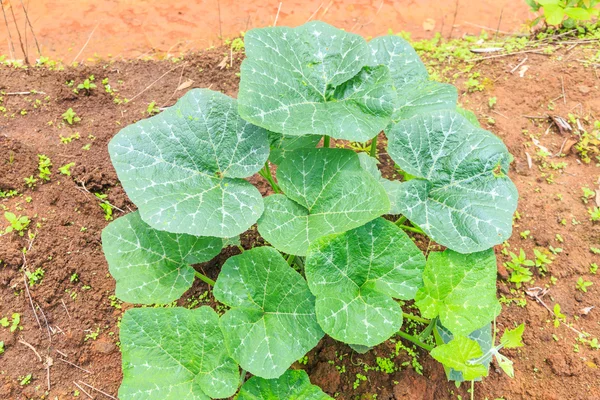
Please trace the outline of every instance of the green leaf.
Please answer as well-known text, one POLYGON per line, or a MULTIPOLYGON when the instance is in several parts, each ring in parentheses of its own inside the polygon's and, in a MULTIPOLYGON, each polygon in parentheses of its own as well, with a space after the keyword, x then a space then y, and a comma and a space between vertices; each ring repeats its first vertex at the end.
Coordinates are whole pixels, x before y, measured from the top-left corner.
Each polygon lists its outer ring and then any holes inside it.
POLYGON ((394 224, 382 218, 378 218, 360 227, 341 234, 327 236, 316 241, 310 246, 305 263, 305 273, 310 290, 316 297, 316 307, 317 319, 324 331, 334 339, 347 343, 368 346, 374 346, 384 341, 396 333, 402 324, 402 311, 395 299, 411 300, 422 285, 422 275, 425 262, 425 257, 408 236, 394 224))
POLYGON ((514 371, 513 362, 505 356, 499 353, 495 353, 494 355, 499 366, 510 378, 514 378, 514 371))
POLYGON ((579 7, 567 7, 564 11, 567 16, 575 20, 582 21, 586 21, 591 19, 592 15, 591 10, 579 7))
POLYGON ((334 233, 340 233, 357 227, 389 211, 390 205, 385 189, 377 180, 361 167, 357 154, 348 149, 319 148, 315 149, 299 149, 289 155, 280 165, 276 173, 279 185, 286 195, 271 195, 265 199, 265 212, 258 222, 258 229, 261 235, 276 248, 285 253, 304 256, 310 243, 320 237, 334 233))
POLYGON ((138 122, 123 129, 109 142, 109 152, 119 178, 130 199, 138 206, 142 219, 155 229, 201 236, 231 237, 243 232, 256 221, 263 211, 263 200, 258 190, 244 179, 256 173, 264 164, 268 157, 269 151, 267 132, 244 121, 238 116, 236 101, 223 94, 205 89, 195 89, 189 91, 173 106, 158 115, 138 122))
POLYGON ((398 181, 393 181, 383 178, 381 173, 377 166, 380 162, 375 158, 366 153, 362 152, 358 154, 361 166, 375 178, 379 181, 384 188, 390 202, 390 207, 389 214, 401 214, 401 209, 398 204, 398 198, 401 188, 402 183, 398 181))
POLYGON ((241 388, 236 400, 332 400, 332 398, 324 393, 319 387, 311 384, 308 376, 304 370, 288 370, 282 376, 277 379, 264 379, 256 376, 249 379, 241 388))
POLYGON ((496 257, 492 249, 485 251, 466 255, 447 250, 443 252, 430 252, 423 275, 424 286, 416 293, 415 303, 419 308, 423 317, 432 319, 439 316, 441 323, 455 335, 466 335, 490 322, 499 314, 501 307, 496 297, 496 276, 497 272, 496 257))
MULTIPOLYGON (((470 333, 467 337, 478 343, 485 357, 482 356, 479 361, 484 366, 488 369, 492 359, 492 340, 493 342, 491 324, 487 324, 487 325, 470 333)), ((450 331, 442 325, 438 319, 436 323, 436 331, 444 343, 449 343, 454 337, 450 331)), ((447 377, 449 381, 461 382, 465 381, 463 373, 454 369, 449 367, 445 367, 447 377)), ((481 377, 474 380, 480 381, 481 377)))
POLYGON ((196 400, 207 400, 211 398, 225 398, 231 396, 236 392, 240 375, 236 363, 230 358, 224 345, 223 334, 219 327, 219 316, 209 307, 206 306, 191 310, 179 307, 173 308, 140 308, 128 310, 124 315, 120 325, 120 336, 123 358, 123 381, 119 390, 119 398, 123 400, 136 399, 177 400, 183 399, 196 400))
POLYGON ((221 317, 221 325, 230 354, 243 368, 253 374, 267 379, 279 377, 294 362, 314 347, 323 336, 323 332, 319 326, 315 314, 315 299, 301 275, 291 268, 279 253, 271 247, 258 247, 228 259, 223 266, 213 291, 216 300, 232 308, 221 317))
POLYGON ((440 109, 455 109, 458 96, 457 90, 454 86, 429 80, 427 69, 418 56, 416 52, 406 40, 394 35, 389 35, 376 38, 369 42, 371 54, 371 65, 377 65, 381 64, 388 67, 397 93, 397 100, 392 117, 393 123, 409 118, 419 113, 432 111, 440 109))
POLYGON ((466 118, 470 123, 476 127, 480 128, 481 126, 475 113, 469 110, 459 107, 457 107, 456 110, 459 114, 466 118))
POLYGON ((327 135, 336 138, 364 142, 375 136, 389 124, 396 97, 388 69, 384 66, 368 67, 370 59, 368 44, 361 36, 343 31, 322 22, 314 21, 295 28, 275 27, 249 30, 245 36, 246 58, 241 65, 241 78, 238 98, 240 115, 249 122, 275 132, 298 136, 310 134, 327 135))
POLYGON ((302 148, 315 148, 322 138, 322 136, 318 135, 289 136, 271 132, 269 132, 269 137, 271 150, 269 160, 274 164, 279 165, 288 154, 302 148))
POLYGON ((489 132, 476 127, 455 111, 445 110, 426 114, 421 114, 397 124, 388 132, 388 153, 401 169, 417 178, 403 183, 397 201, 403 214, 437 242, 458 252, 467 253, 485 250, 506 240, 512 234, 512 217, 516 209, 518 194, 513 182, 507 177, 510 155, 502 141, 489 132))
POLYGON ((209 261, 218 254, 223 246, 223 239, 211 237, 198 237, 185 234, 175 234, 154 229, 141 220, 139 212, 135 211, 112 222, 102 231, 103 250, 109 265, 109 271, 117 282, 115 293, 119 299, 132 303, 151 304, 155 303, 164 304, 177 299, 192 286, 195 270, 189 265, 209 261))
POLYGON ((503 344, 504 348, 509 348, 507 349, 521 347, 523 346, 522 337, 525 328, 525 324, 523 323, 511 330, 510 329, 506 329, 503 334, 501 340, 502 345, 503 344))
MULTIPOLYGON (((560 25, 565 17, 565 9, 558 5, 549 3, 543 5, 544 14, 547 24, 552 25, 560 25)), ((540 1, 541 5, 543 3, 540 1)))
POLYGON ((464 336, 456 336, 448 343, 436 347, 430 352, 431 356, 445 366, 460 372, 463 374, 464 380, 469 381, 483 376, 487 376, 488 372, 487 368, 483 365, 479 363, 472 363, 472 361, 482 356, 483 352, 477 342, 464 336))
POLYGON ((401 37, 394 35, 387 35, 375 38, 368 43, 371 54, 371 59, 370 64, 373 66, 380 65, 384 65, 388 68, 396 90, 400 93, 405 87, 413 85, 416 82, 424 81, 429 79, 429 75, 426 67, 410 43, 401 37))

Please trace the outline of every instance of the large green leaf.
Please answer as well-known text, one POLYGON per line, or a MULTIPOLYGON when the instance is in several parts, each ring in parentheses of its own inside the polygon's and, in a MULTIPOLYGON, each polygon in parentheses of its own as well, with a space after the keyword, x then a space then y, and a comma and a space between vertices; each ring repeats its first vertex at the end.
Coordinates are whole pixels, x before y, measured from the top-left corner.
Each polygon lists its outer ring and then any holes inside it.
POLYGON ((328 135, 336 138, 364 142, 375 136, 389 124, 396 98, 389 72, 385 66, 366 66, 370 60, 368 44, 361 36, 343 31, 322 22, 314 21, 296 28, 276 27, 249 30, 245 36, 246 59, 242 62, 240 87, 238 97, 240 115, 247 120, 272 131, 289 135, 304 135, 309 134, 328 135))
POLYGON ((389 214, 401 214, 401 209, 397 203, 402 184, 400 181, 394 181, 383 178, 381 172, 378 167, 379 161, 374 157, 372 157, 366 153, 362 152, 358 154, 362 168, 368 172, 379 181, 384 188, 388 196, 390 203, 390 207, 389 214))
POLYGON ((467 335, 492 321, 499 313, 501 308, 496 296, 496 276, 497 272, 496 257, 492 249, 483 252, 468 254, 462 254, 449 250, 442 252, 433 252, 429 254, 423 276, 424 286, 418 290, 415 299, 415 303, 425 318, 434 318, 439 316, 441 323, 455 335, 467 335))
POLYGON ((263 202, 259 191, 243 178, 253 175, 264 165, 269 153, 269 144, 266 131, 242 120, 237 113, 236 101, 223 94, 205 89, 195 89, 188 92, 173 106, 153 117, 140 121, 121 130, 109 144, 109 153, 122 184, 131 200, 138 206, 142 219, 154 228, 177 233, 186 233, 199 236, 231 237, 243 232, 256 221, 263 211, 263 202))
POLYGON ((159 303, 168 303, 179 298, 192 285, 195 271, 190 265, 210 260, 218 254, 223 246, 223 239, 211 237, 198 237, 185 234, 176 234, 154 229, 142 221, 137 211, 119 218, 108 225, 102 232, 103 249, 109 265, 109 270, 116 281, 115 295, 125 302, 146 304, 159 303))
POLYGON ((319 387, 311 384, 308 376, 304 370, 288 370, 282 376, 277 379, 264 379, 256 376, 251 378, 242 386, 236 400, 332 400, 332 398, 324 393, 319 387))
POLYGON ((225 398, 231 396, 236 392, 240 376, 237 364, 230 358, 224 345, 223 334, 219 327, 219 317, 211 308, 207 306, 192 310, 181 308, 140 308, 128 310, 124 315, 120 325, 120 337, 123 359, 123 379, 119 392, 119 398, 123 400, 135 399, 160 400, 207 400, 211 398, 225 398))
POLYGON ((388 67, 397 93, 397 99, 392 117, 393 123, 409 118, 419 113, 443 109, 455 109, 458 96, 457 90, 454 86, 429 80, 429 76, 426 68, 413 48, 406 40, 394 35, 377 37, 369 42, 371 54, 371 65, 384 65, 388 67))
POLYGON ((435 347, 430 353, 433 358, 440 362, 446 367, 451 368, 461 373, 464 380, 474 380, 483 376, 487 376, 488 372, 488 368, 479 361, 473 362, 481 357, 483 353, 479 345, 476 341, 463 336, 456 336, 448 343, 435 347))
POLYGON ((362 226, 341 234, 326 236, 314 242, 310 247, 305 263, 305 272, 310 290, 316 297, 316 311, 319 324, 327 334, 337 340, 356 345, 375 346, 395 334, 402 324, 402 311, 399 305, 394 299, 412 300, 416 292, 422 285, 422 275, 425 264, 425 257, 408 236, 394 224, 382 218, 378 218, 362 226))
MULTIPOLYGON (((481 350, 485 357, 482 356, 479 363, 488 369, 491 362, 493 353, 491 351, 493 338, 492 337, 492 331, 491 324, 484 325, 485 326, 470 333, 467 337, 473 340, 479 344, 481 350)), ((454 335, 440 323, 439 318, 436 323, 436 332, 441 338, 443 343, 446 344, 453 340, 454 335)), ((459 382, 465 381, 463 373, 455 369, 446 366, 446 374, 449 380, 459 382)), ((482 378, 476 378, 475 381, 480 381, 482 378)))
POLYGON ((286 156, 295 151, 301 148, 315 148, 322 138, 322 136, 316 135, 290 136, 273 132, 269 132, 269 136, 271 151, 269 159, 272 163, 277 165, 281 163, 286 156))
POLYGON ((294 362, 315 346, 324 334, 317 322, 315 314, 315 299, 301 275, 291 268, 279 253, 271 247, 258 247, 244 252, 240 255, 229 258, 223 266, 214 288, 213 294, 218 301, 231 307, 220 319, 227 346, 233 358, 245 369, 253 374, 267 379, 279 377, 294 362))
POLYGON ((416 116, 395 125, 388 133, 389 142, 388 151, 393 160, 405 171, 416 177, 402 185, 397 202, 405 216, 420 227, 435 241, 458 252, 467 253, 485 250, 506 240, 512 234, 512 216, 516 209, 518 194, 514 184, 506 175, 511 157, 502 141, 489 132, 476 127, 455 111, 444 110, 416 116))
POLYGON ((262 236, 280 251, 290 254, 305 255, 310 243, 319 237, 329 234, 342 232, 359 226, 389 211, 390 204, 384 188, 377 180, 361 167, 357 154, 348 149, 319 148, 315 149, 299 149, 289 155, 280 165, 276 173, 279 184, 285 194, 273 195, 265 198, 265 212, 258 222, 258 229, 262 236))

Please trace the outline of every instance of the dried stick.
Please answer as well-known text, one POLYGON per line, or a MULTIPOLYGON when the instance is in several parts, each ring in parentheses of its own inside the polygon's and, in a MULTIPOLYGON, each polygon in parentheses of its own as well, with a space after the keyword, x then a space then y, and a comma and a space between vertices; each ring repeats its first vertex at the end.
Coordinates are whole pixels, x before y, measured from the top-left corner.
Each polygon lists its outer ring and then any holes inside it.
POLYGON ((524 56, 526 57, 510 71, 511 74, 515 74, 513 73, 528 60, 528 56, 524 56))
POLYGON ((71 317, 67 307, 65 303, 64 304, 64 300, 61 299, 61 302, 66 312, 69 319, 71 319, 71 317))
POLYGON ((9 6, 13 19, 14 24, 17 31, 20 46, 24 55, 24 59, 25 63, 29 65, 30 64, 28 58, 28 53, 24 46, 19 27, 18 27, 16 19, 14 12, 14 10, 10 1, 10 0, 9 1, 9 6))
POLYGON ((306 22, 309 22, 312 18, 316 17, 315 16, 322 7, 323 6, 323 2, 321 2, 321 4, 319 6, 307 20, 306 22))
POLYGON ((21 339, 19 339, 19 342, 25 345, 31 349, 35 354, 38 358, 40 362, 43 362, 43 360, 39 353, 36 350, 32 345, 21 339))
POLYGON ((52 338, 50 328, 47 319, 43 310, 39 304, 36 304, 41 313, 46 325, 49 341, 52 342, 52 338))
POLYGON ((38 52, 38 53, 41 57, 41 50, 35 34, 30 20, 28 14, 27 9, 23 3, 23 2, 24 1, 20 0, 21 4, 22 4, 26 19, 26 21, 28 24, 32 33, 38 52))
POLYGON ((100 22, 98 22, 88 37, 87 40, 84 45, 79 52, 75 57, 71 63, 72 64, 74 63, 81 54, 88 44, 95 31, 99 25, 100 22))
POLYGON ((449 35, 449 39, 453 38, 452 37, 452 35, 454 28, 454 27, 456 20, 457 15, 459 6, 459 0, 456 0, 456 5, 451 28, 449 35))
POLYGON ((11 52, 11 59, 14 59, 16 52, 15 50, 11 32, 10 31, 8 20, 6 14, 4 7, 4 3, 0 0, 0 5, 1 5, 4 18, 8 34, 10 44, 9 49, 11 52))
POLYGON ((273 26, 274 27, 276 26, 280 11, 281 10, 282 2, 280 2, 278 8, 274 21, 273 26))
MULTIPOLYGON (((166 72, 162 75, 140 92, 134 96, 130 99, 129 98, 129 102, 131 102, 149 89, 155 84, 168 74, 180 67, 179 65, 175 67, 166 72)), ((121 211, 123 210, 118 209, 121 211)))
POLYGON ((108 394, 105 392, 90 385, 80 380, 79 381, 80 383, 110 398, 114 400, 118 400, 117 398, 113 396, 108 394))
MULTIPOLYGON (((40 329, 43 329, 34 306, 31 295, 29 290, 26 276, 25 271, 23 271, 23 275, 24 283, 29 302, 34 314, 36 320, 38 324, 40 329)), ((23 254, 24 261, 23 265, 25 270, 26 266, 25 255, 23 254)))
POLYGON ((73 363, 59 357, 60 358, 56 358, 59 360, 74 367, 83 371, 89 374, 93 374, 92 372, 88 370, 73 363))
POLYGON ((500 29, 501 21, 502 21, 504 6, 501 10, 501 11, 497 27, 494 38, 495 41, 497 37, 500 29))
POLYGON ((92 396, 87 392, 79 385, 74 381, 73 380, 73 384, 77 387, 85 394, 91 399, 94 399, 94 397, 92 396))

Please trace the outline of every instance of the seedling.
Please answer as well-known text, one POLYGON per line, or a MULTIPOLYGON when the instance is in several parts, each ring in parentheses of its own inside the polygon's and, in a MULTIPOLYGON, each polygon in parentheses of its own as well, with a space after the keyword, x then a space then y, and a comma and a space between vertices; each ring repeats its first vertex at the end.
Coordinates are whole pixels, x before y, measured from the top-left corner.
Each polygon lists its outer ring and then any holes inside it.
POLYGON ((588 290, 586 289, 594 284, 590 281, 586 281, 583 277, 579 277, 576 285, 577 289, 583 292, 587 292, 588 290))
POLYGON ((26 216, 16 216, 14 213, 6 211, 4 214, 5 219, 11 224, 7 227, 4 232, 5 233, 15 232, 19 234, 19 236, 23 236, 25 231, 30 223, 30 219, 26 216))
POLYGON ((92 74, 89 78, 85 79, 83 83, 79 84, 76 88, 80 90, 85 90, 88 96, 93 88, 94 90, 97 86, 93 83, 94 79, 95 78, 92 74))
POLYGON ((158 113, 159 112, 160 112, 159 108, 157 106, 155 101, 152 101, 148 106, 146 112, 150 116, 158 113))
POLYGON ((35 187, 38 180, 38 179, 32 175, 29 177, 24 178, 25 183, 27 187, 31 188, 31 189, 35 187))
POLYGON ((29 281, 29 286, 32 287, 37 283, 39 284, 43 278, 45 273, 45 272, 42 268, 38 268, 33 272, 26 271, 25 273, 29 281))
MULTIPOLYGON (((124 302, 143 304, 171 304, 190 288, 195 277, 211 287, 215 300, 225 306, 220 315, 208 306, 192 309, 181 307, 134 308, 126 311, 120 324, 124 379, 118 397, 127 400, 146 392, 156 400, 174 395, 173 389, 190 398, 227 398, 238 391, 241 368, 255 375, 239 388, 238 400, 254 398, 300 398, 299 390, 315 390, 315 398, 329 398, 309 384, 302 372, 287 369, 313 349, 325 334, 364 352, 396 335, 426 350, 445 366, 449 378, 459 382, 486 377, 492 354, 508 365, 493 345, 491 323, 502 309, 496 297, 497 261, 492 247, 510 238, 518 194, 507 174, 511 157, 501 140, 481 128, 473 113, 457 108, 457 89, 430 79, 427 69, 410 45, 398 36, 385 36, 369 41, 318 21, 295 28, 276 27, 250 30, 245 36, 246 59, 242 62, 238 100, 206 89, 190 89, 173 107, 121 130, 109 144, 109 154, 125 191, 139 209, 112 221, 102 232, 103 249, 116 284, 115 296, 124 302), (254 224, 269 246, 254 247, 224 261, 216 281, 191 267, 212 258, 254 224), (383 130, 387 138, 387 153, 410 180, 384 180, 378 167, 376 138, 383 130), (429 252, 427 258, 405 231, 431 238, 447 250, 429 252), (247 179, 260 171, 275 193, 265 198, 247 179), (331 140, 369 144, 368 153, 340 147, 316 147, 319 143, 330 144, 331 140), (416 336, 401 329, 406 318, 423 321, 425 330, 416 336), (422 316, 404 313, 400 301, 413 301, 422 316), (401 215, 395 224, 382 215, 401 215), (270 165, 278 166, 275 176, 270 175, 270 165)), ((513 254, 513 269, 536 264, 513 254)), ((478 81, 470 86, 476 91, 484 88, 478 81)), ((357 374, 357 386, 367 378, 357 374)))
POLYGON ((593 208, 588 208, 588 212, 590 215, 590 220, 594 222, 600 221, 600 209, 599 207, 595 207, 592 209, 593 208))
POLYGON ((77 116, 76 112, 71 108, 69 108, 66 112, 62 114, 62 118, 70 125, 72 125, 77 122, 81 121, 81 118, 77 116))
POLYGON ((71 176, 70 170, 75 164, 76 163, 72 162, 60 167, 59 168, 59 172, 64 175, 71 176))
POLYGON ((595 191, 590 189, 587 187, 582 187, 583 194, 582 196, 582 200, 586 205, 589 201, 589 200, 595 197, 595 191))
POLYGON ((38 154, 38 166, 39 176, 42 180, 49 181, 50 179, 51 173, 50 168, 52 167, 52 163, 50 159, 46 156, 44 155, 38 154))
POLYGON ((10 332, 13 333, 18 329, 23 329, 19 326, 20 322, 20 314, 18 313, 13 313, 11 317, 10 322, 9 321, 8 317, 3 317, 0 321, 0 326, 4 327, 5 328, 10 327, 10 332))

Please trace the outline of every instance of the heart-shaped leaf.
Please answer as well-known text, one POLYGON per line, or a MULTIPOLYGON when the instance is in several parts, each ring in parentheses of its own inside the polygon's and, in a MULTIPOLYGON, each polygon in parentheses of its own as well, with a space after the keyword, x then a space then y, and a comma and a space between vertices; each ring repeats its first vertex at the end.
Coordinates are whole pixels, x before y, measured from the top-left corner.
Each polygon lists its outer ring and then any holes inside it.
POLYGON ((174 308, 140 308, 128 310, 124 315, 120 325, 120 336, 123 358, 123 381, 119 390, 119 398, 123 400, 135 399, 178 400, 182 399, 199 400, 230 397, 236 392, 240 376, 237 364, 230 358, 224 345, 223 335, 219 327, 219 316, 209 307, 204 306, 193 310, 178 307, 174 308))
POLYGON ((277 379, 265 379, 255 376, 251 378, 242 386, 236 400, 332 400, 332 398, 324 393, 319 387, 311 384, 308 376, 304 370, 288 370, 282 376, 277 379))
POLYGON ((278 252, 270 247, 260 247, 246 251, 239 255, 229 258, 223 266, 213 291, 215 299, 232 308, 221 317, 221 324, 227 345, 233 358, 245 369, 255 375, 269 379, 279 377, 295 361, 304 355, 317 344, 323 335, 315 317, 315 298, 310 292, 306 282, 299 273, 292 269, 278 252))
MULTIPOLYGON (((478 343, 482 352, 486 356, 481 358, 479 363, 488 369, 492 359, 492 352, 490 352, 492 345, 492 333, 491 324, 484 325, 485 326, 470 333, 467 337, 478 343)), ((448 343, 453 340, 454 335, 440 323, 438 318, 436 325, 436 332, 444 344, 448 343)), ((455 369, 446 366, 446 373, 448 380, 452 381, 461 382, 465 381, 463 373, 455 369)), ((475 379, 476 381, 480 381, 481 377, 475 379)))
POLYGON ((302 148, 315 148, 322 138, 322 136, 316 135, 290 136, 272 132, 269 132, 269 136, 271 151, 268 159, 274 164, 279 165, 288 154, 302 148))
POLYGON ((223 246, 223 239, 211 237, 198 237, 185 234, 176 234, 154 229, 142 221, 137 211, 119 218, 109 224, 102 232, 102 243, 104 252, 109 265, 109 271, 116 281, 115 295, 121 300, 132 303, 151 304, 155 303, 164 304, 177 299, 192 286, 195 270, 189 265, 210 260, 218 254, 223 246))
POLYGON ((289 155, 280 165, 276 173, 279 184, 285 195, 271 195, 265 199, 265 212, 258 222, 258 229, 262 236, 281 252, 304 256, 310 243, 319 237, 329 234, 342 232, 359 226, 389 211, 390 205, 385 189, 377 180, 361 167, 357 154, 350 150, 340 149, 316 148, 318 149, 299 149, 289 155))
POLYGON ((387 193, 390 204, 389 214, 401 214, 401 209, 397 202, 401 188, 402 182, 398 181, 394 181, 383 178, 381 172, 378 167, 379 161, 374 157, 372 157, 366 153, 362 152, 358 154, 362 168, 368 172, 381 183, 387 193))
POLYGON ((369 46, 371 53, 371 65, 384 65, 388 67, 397 93, 397 99, 392 117, 394 123, 411 117, 419 113, 428 112, 441 109, 455 109, 458 97, 457 91, 454 86, 429 80, 427 69, 411 45, 401 37, 393 35, 377 37, 369 42, 369 46))
POLYGON ((259 191, 243 178, 253 175, 264 165, 269 153, 269 144, 266 131, 241 119, 237 113, 236 101, 223 94, 205 89, 189 90, 174 106, 153 117, 140 121, 121 130, 109 143, 109 153, 122 184, 131 200, 138 206, 142 219, 155 229, 201 236, 231 237, 243 232, 256 221, 263 211, 263 202, 259 191))
POLYGON ((311 244, 305 263, 305 272, 310 290, 316 297, 317 320, 325 332, 335 339, 347 343, 368 346, 375 346, 392 336, 402 325, 402 311, 399 305, 394 299, 413 299, 416 292, 422 285, 422 275, 425 264, 425 258, 423 254, 403 231, 392 223, 382 218, 378 218, 362 226, 341 234, 324 237, 311 244))
POLYGON ((375 136, 389 124, 396 99, 388 69, 384 66, 367 66, 369 59, 369 47, 361 36, 343 31, 322 22, 314 21, 295 28, 275 27, 249 30, 245 36, 246 58, 241 65, 241 78, 238 98, 240 115, 250 122, 275 132, 291 135, 305 135, 310 134, 327 135, 337 138, 364 142, 375 136))
POLYGON ((405 171, 416 177, 402 185, 397 202, 405 216, 422 229, 435 241, 458 252, 467 253, 485 250, 506 240, 512 234, 512 216, 516 209, 518 194, 514 184, 506 175, 511 157, 502 141, 489 132, 476 127, 455 111, 445 110, 417 116, 394 125, 388 133, 389 142, 388 151, 393 160, 405 171))
POLYGON ((424 286, 418 290, 415 299, 415 303, 425 318, 434 318, 439 316, 441 323, 455 335, 467 335, 489 323, 499 314, 501 307, 496 297, 496 282, 497 266, 494 251, 490 249, 482 252, 469 254, 462 254, 449 250, 442 252, 430 252, 423 275, 424 286))
POLYGON ((447 367, 462 373, 463 379, 467 381, 474 380, 483 376, 487 376, 488 372, 488 368, 479 362, 473 362, 483 355, 481 348, 477 342, 464 336, 457 336, 448 343, 436 347, 429 353, 432 357, 447 367))

